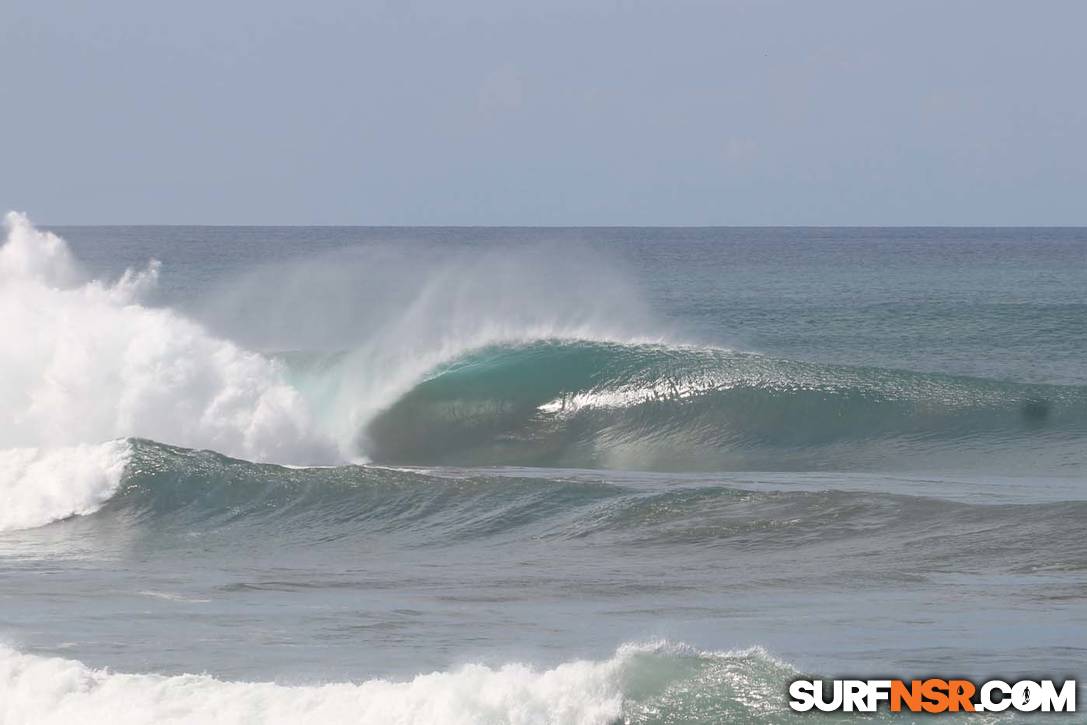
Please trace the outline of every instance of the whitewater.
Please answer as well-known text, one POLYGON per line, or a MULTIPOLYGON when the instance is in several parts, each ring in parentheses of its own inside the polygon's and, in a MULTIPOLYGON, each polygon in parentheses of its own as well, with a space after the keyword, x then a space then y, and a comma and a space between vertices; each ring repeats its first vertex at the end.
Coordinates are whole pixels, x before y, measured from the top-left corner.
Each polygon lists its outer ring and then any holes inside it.
POLYGON ((417 230, 209 228, 36 228, 23 214, 9 213, 0 258, 0 722, 506 722, 517 723, 788 722, 784 684, 803 673, 1082 674, 1087 518, 1086 243, 1075 230, 417 230))

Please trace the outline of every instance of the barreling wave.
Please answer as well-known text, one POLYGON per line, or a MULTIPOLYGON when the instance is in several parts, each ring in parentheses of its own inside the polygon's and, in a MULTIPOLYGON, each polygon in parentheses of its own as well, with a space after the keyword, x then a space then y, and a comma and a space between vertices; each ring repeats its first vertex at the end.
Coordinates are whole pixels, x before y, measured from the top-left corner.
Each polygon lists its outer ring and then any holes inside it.
POLYGON ((581 297, 550 281, 529 284, 526 259, 473 260, 473 265, 442 267, 426 277, 405 296, 366 305, 375 319, 363 339, 335 340, 337 353, 321 353, 302 370, 287 356, 256 352, 180 311, 151 304, 162 266, 152 259, 144 270, 129 270, 113 281, 88 276, 62 237, 35 228, 23 214, 6 215, 7 238, 0 247, 0 319, 5 323, 0 342, 0 449, 42 449, 89 445, 135 436, 257 460, 303 465, 332 464, 365 459, 368 451, 357 446, 359 430, 434 367, 488 344, 556 337, 564 339, 631 339, 622 320, 634 305, 621 291, 622 285, 581 297))
POLYGON ((360 444, 375 461, 419 464, 563 466, 677 470, 719 470, 862 469, 868 467, 915 465, 919 454, 936 455, 953 468, 955 458, 977 461, 979 451, 1050 446, 1044 459, 1069 471, 1084 469, 1082 445, 1087 428, 1087 389, 1073 386, 1031 385, 894 370, 817 365, 705 347, 576 340, 547 340, 477 349, 435 369, 368 424, 360 444))

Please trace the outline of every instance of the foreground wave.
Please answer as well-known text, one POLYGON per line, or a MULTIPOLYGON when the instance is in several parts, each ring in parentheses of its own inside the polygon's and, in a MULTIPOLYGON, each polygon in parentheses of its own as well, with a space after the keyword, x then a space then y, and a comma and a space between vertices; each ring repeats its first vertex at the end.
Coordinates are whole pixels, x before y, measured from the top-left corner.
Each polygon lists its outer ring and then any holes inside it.
POLYGON ((71 723, 245 723, 258 721, 272 723, 425 723, 429 725, 482 723, 598 725, 685 722, 775 723, 792 720, 784 698, 786 683, 798 675, 794 669, 757 648, 738 652, 704 652, 682 645, 661 642, 624 645, 607 661, 571 661, 543 670, 518 663, 494 668, 473 663, 451 671, 424 674, 407 681, 374 680, 306 686, 222 681, 206 675, 171 676, 116 673, 88 667, 76 661, 25 654, 0 646, 0 722, 71 723))
MULTIPOLYGON (((933 572, 968 565, 980 571, 998 565, 1003 572, 1084 571, 1087 564, 1075 535, 1087 514, 1087 500, 1020 503, 970 502, 888 492, 825 488, 759 490, 713 480, 620 479, 609 482, 568 471, 565 476, 546 476, 543 470, 511 471, 507 474, 448 469, 439 473, 372 466, 292 468, 231 459, 209 451, 194 451, 136 439, 110 444, 110 451, 124 455, 123 474, 96 478, 99 489, 89 489, 65 509, 55 499, 15 498, 14 502, 32 505, 30 512, 8 514, 9 528, 27 528, 66 518, 37 537, 15 536, 4 541, 29 543, 33 551, 43 551, 52 543, 97 541, 96 546, 111 546, 119 531, 151 532, 156 546, 184 546, 194 538, 231 550, 264 546, 342 550, 375 543, 417 549, 435 546, 545 542, 554 547, 581 542, 590 546, 643 547, 716 547, 736 553, 825 549, 831 568, 844 551, 869 551, 886 571, 933 572)), ((107 473, 118 464, 106 457, 107 473)))

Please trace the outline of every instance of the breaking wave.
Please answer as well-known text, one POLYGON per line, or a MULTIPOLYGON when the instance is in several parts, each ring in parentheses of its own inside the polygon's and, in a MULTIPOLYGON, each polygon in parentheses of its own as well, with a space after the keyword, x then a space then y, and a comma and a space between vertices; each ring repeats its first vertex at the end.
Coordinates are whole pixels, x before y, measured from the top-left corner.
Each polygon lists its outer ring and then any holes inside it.
POLYGON ((544 340, 526 344, 494 346, 474 351, 436 369, 371 421, 362 443, 374 460, 397 463, 555 466, 679 470, 843 470, 897 466, 924 453, 977 460, 980 448, 1065 446, 1067 455, 1053 457, 1081 470, 1086 460, 1078 450, 1087 431, 1087 389, 1075 386, 1031 385, 894 370, 817 365, 705 347, 587 341, 544 340))
MULTIPOLYGON (((549 670, 516 663, 495 667, 472 664, 448 671, 421 674, 407 681, 374 680, 298 686, 261 682, 222 681, 207 675, 124 674, 88 667, 74 660, 30 655, 0 646, 0 721, 47 723, 248 723, 424 723, 428 725, 480 723, 598 725, 685 722, 771 723, 795 721, 782 696, 789 680, 797 676, 796 671, 757 648, 733 652, 703 652, 684 645, 660 642, 623 645, 609 660, 565 662, 549 670)), ((846 721, 846 716, 819 721, 846 721)))

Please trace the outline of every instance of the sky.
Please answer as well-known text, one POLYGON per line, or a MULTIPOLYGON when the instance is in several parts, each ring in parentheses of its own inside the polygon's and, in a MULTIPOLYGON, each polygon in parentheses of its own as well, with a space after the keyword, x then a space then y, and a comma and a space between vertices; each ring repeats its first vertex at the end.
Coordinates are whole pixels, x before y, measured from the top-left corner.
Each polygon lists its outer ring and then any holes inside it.
POLYGON ((645 225, 1087 225, 1087 4, 1079 0, 744 1, 644 0, 327 0, 291 1, 1 0, 0 10, 0 204, 48 224, 645 225))

